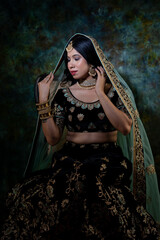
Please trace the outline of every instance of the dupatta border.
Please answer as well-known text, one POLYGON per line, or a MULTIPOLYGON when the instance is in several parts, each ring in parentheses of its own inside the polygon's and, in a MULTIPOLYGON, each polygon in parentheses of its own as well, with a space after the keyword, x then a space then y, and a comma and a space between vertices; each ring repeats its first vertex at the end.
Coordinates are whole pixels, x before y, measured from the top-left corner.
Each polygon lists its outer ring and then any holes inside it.
POLYGON ((102 64, 109 78, 116 90, 121 99, 130 115, 133 121, 133 173, 133 193, 137 200, 141 201, 142 204, 145 204, 146 200, 146 184, 145 175, 144 160, 144 156, 142 140, 139 128, 137 119, 139 116, 137 109, 135 110, 133 107, 131 100, 125 91, 118 78, 115 72, 114 73, 114 68, 112 64, 106 58, 102 50, 95 39, 91 37, 87 36, 92 42, 93 45, 102 64))

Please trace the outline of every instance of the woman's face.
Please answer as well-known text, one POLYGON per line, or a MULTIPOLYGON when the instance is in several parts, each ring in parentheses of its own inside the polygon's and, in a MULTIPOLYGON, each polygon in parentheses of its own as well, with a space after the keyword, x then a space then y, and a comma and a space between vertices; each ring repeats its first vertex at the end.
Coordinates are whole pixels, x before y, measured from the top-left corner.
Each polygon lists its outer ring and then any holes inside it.
POLYGON ((89 65, 83 56, 77 51, 73 48, 70 52, 67 52, 67 56, 68 62, 67 64, 69 72, 70 72, 74 79, 87 79, 85 78, 89 77, 88 70, 89 72, 89 65))

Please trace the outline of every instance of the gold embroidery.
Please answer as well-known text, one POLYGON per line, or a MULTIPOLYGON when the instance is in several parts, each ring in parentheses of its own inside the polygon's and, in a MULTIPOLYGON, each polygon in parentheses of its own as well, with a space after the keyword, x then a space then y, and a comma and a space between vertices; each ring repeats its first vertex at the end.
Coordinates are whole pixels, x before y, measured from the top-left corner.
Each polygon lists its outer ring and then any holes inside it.
POLYGON ((124 105, 132 118, 133 126, 133 145, 134 149, 133 154, 133 192, 135 197, 143 203, 141 204, 145 204, 146 192, 145 169, 144 171, 144 155, 143 150, 142 141, 139 128, 138 125, 137 117, 137 112, 134 108, 132 104, 131 100, 128 95, 125 91, 124 87, 121 84, 114 70, 114 68, 112 64, 106 59, 106 57, 101 49, 98 44, 96 40, 91 37, 88 37, 92 42, 98 55, 109 78, 113 86, 116 90, 124 105))
POLYGON ((69 109, 71 113, 73 113, 75 109, 75 107, 72 107, 69 109))
POLYGON ((62 161, 68 158, 67 156, 64 156, 59 159, 62 161))
POLYGON ((92 121, 88 126, 88 129, 95 129, 96 127, 93 123, 92 121))
POLYGON ((69 202, 69 199, 64 199, 61 204, 61 205, 64 209, 69 202))
POLYGON ((104 120, 102 119, 106 116, 105 115, 104 113, 98 113, 98 116, 100 120, 104 120))
POLYGON ((72 121, 72 115, 68 115, 68 120, 71 121, 72 121))
POLYGON ((107 95, 110 99, 111 98, 115 95, 115 90, 112 86, 107 95))
POLYGON ((109 159, 106 157, 100 159, 103 160, 107 162, 109 162, 109 159))
POLYGON ((136 108, 135 113, 138 118, 140 117, 139 114, 138 110, 136 108))
POLYGON ((84 119, 84 114, 81 114, 81 113, 77 115, 78 120, 81 121, 84 119))
POLYGON ((146 171, 149 175, 153 174, 157 173, 156 172, 155 168, 153 164, 149 165, 146 169, 146 171))
POLYGON ((125 160, 124 159, 121 163, 121 165, 125 167, 127 170, 127 165, 125 160))

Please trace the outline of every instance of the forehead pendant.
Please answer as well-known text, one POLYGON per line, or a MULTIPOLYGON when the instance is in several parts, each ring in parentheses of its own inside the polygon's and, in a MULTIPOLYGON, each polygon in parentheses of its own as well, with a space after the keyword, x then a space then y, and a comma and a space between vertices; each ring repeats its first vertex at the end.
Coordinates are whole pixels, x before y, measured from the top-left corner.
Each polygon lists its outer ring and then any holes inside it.
POLYGON ((66 48, 66 51, 69 52, 73 49, 72 41, 70 41, 70 42, 66 48))

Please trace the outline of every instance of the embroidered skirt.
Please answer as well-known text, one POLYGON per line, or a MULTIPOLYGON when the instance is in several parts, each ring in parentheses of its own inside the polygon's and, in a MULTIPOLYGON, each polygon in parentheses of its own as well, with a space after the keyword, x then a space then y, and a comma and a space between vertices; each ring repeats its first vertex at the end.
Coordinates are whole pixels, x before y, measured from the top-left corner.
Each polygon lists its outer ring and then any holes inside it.
POLYGON ((146 211, 134 198, 129 188, 130 184, 131 166, 130 162, 124 157, 121 150, 115 143, 93 144, 89 144, 83 145, 66 142, 63 148, 54 154, 52 168, 35 173, 31 176, 15 186, 8 196, 7 204, 9 215, 4 224, 1 239, 31 240, 38 239, 49 240, 53 239, 58 240, 66 239, 75 240, 106 240, 110 239, 119 240, 132 239, 139 240, 146 239, 150 240, 154 239, 158 239, 156 224, 153 219, 146 211))

